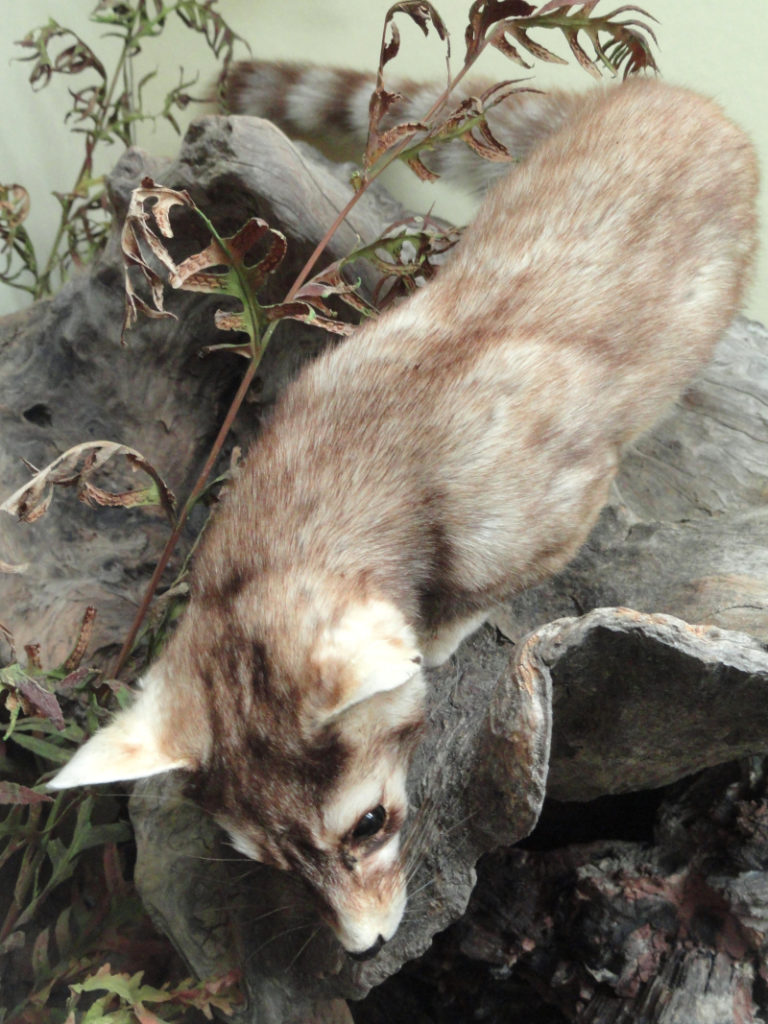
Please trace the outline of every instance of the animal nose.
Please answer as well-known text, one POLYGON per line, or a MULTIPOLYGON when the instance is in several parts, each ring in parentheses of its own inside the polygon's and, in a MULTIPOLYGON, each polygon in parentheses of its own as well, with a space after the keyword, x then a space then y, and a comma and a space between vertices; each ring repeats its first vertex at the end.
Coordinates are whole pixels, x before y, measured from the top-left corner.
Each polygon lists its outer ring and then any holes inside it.
POLYGON ((359 952, 349 952, 348 955, 353 959, 357 961, 365 961, 375 956, 385 943, 385 938, 380 934, 374 944, 366 950, 359 952))

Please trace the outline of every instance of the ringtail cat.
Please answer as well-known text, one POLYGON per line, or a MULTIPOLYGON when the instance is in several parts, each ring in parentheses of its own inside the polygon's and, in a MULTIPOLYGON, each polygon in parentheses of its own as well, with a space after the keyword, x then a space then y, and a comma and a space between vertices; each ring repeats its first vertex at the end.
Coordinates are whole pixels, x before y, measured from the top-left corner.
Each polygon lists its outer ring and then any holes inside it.
MULTIPOLYGON (((399 838, 408 812, 405 777, 424 719, 424 669, 444 662, 500 598, 535 584, 564 566, 582 544, 599 514, 625 446, 660 418, 707 360, 741 300, 755 244, 756 160, 750 143, 713 102, 686 90, 644 78, 579 96, 513 97, 494 128, 515 154, 528 156, 492 187, 451 258, 430 283, 306 367, 281 398, 215 516, 195 562, 190 606, 167 648, 143 679, 137 701, 86 743, 52 781, 55 787, 133 779, 177 768, 190 773, 195 794, 245 855, 298 872, 316 892, 321 912, 350 955, 371 956, 396 932, 407 898, 399 838)), ((346 86, 345 72, 292 69, 294 91, 286 86, 286 66, 263 67, 273 100, 261 96, 259 111, 295 122, 306 104, 318 131, 323 117, 349 125, 346 111, 365 105, 354 89, 341 101, 318 87, 323 75, 346 86)))

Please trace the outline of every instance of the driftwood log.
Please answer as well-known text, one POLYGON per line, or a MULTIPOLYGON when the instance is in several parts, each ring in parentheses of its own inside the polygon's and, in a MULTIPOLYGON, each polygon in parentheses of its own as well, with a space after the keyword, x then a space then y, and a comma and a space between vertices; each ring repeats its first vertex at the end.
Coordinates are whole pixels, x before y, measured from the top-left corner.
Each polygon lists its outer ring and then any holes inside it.
MULTIPOLYGON (((135 785, 130 806, 138 843, 137 881, 148 908, 200 976, 242 965, 249 1002, 240 1022, 455 1020, 626 1022, 760 1021, 767 1011, 768 817, 761 753, 768 751, 768 565, 765 467, 768 463, 768 336, 761 326, 738 320, 723 340, 715 358, 664 423, 627 454, 610 502, 585 548, 563 574, 507 603, 431 680, 430 731, 412 770, 411 899, 402 929, 372 962, 353 964, 319 922, 311 901, 292 877, 233 857, 217 830, 184 798, 180 779, 172 776, 135 785)), ((100 262, 67 285, 56 298, 0 322, 0 479, 7 494, 25 481, 21 458, 42 467, 71 445, 104 437, 141 450, 180 494, 189 489, 220 421, 241 367, 219 355, 198 359, 200 347, 218 342, 210 300, 180 293, 169 303, 179 320, 141 322, 121 348, 122 272, 115 240, 100 262)), ((91 660, 105 665, 121 642, 165 537, 164 522, 142 512, 89 509, 59 492, 46 517, 27 527, 0 516, 0 561, 29 564, 24 574, 0 576, 0 619, 20 644, 37 641, 49 665, 67 653, 86 605, 98 608, 91 660)), ((291 256, 272 286, 278 298, 347 196, 345 173, 291 143, 267 123, 247 118, 204 118, 191 127, 177 161, 161 163, 129 150, 109 184, 118 220, 141 177, 187 189, 226 234, 254 213, 287 233, 291 256)), ((281 386, 327 339, 295 323, 275 336, 231 442, 247 446, 281 386)), ((373 239, 403 212, 378 191, 364 201, 330 247, 334 257, 373 239)))

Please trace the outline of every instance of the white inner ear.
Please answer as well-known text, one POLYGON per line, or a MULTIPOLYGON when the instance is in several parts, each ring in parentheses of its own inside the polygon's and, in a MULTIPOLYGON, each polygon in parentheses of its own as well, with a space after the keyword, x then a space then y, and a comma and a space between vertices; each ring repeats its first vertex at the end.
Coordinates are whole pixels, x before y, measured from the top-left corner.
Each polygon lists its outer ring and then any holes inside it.
POLYGON ((380 693, 398 688, 420 672, 421 658, 413 631, 395 605, 382 600, 371 600, 365 603, 353 605, 344 615, 338 624, 325 630, 316 651, 323 679, 334 698, 334 704, 328 710, 329 717, 338 715, 349 707, 380 693))
POLYGON ((131 707, 117 714, 111 724, 98 732, 84 744, 48 784, 49 788, 62 789, 81 785, 132 780, 157 774, 176 768, 192 768, 191 760, 167 749, 165 722, 169 710, 162 705, 163 687, 160 677, 149 674, 144 681, 145 688, 131 707))

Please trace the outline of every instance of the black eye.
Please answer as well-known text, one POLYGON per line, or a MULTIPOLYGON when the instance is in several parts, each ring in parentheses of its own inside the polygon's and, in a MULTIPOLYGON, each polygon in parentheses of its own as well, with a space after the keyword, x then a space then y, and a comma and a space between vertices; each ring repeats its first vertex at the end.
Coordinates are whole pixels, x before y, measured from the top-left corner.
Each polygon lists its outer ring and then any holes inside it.
POLYGON ((357 824, 352 832, 352 840, 362 840, 370 838, 378 833, 383 826, 387 816, 385 808, 380 804, 361 817, 357 824))

